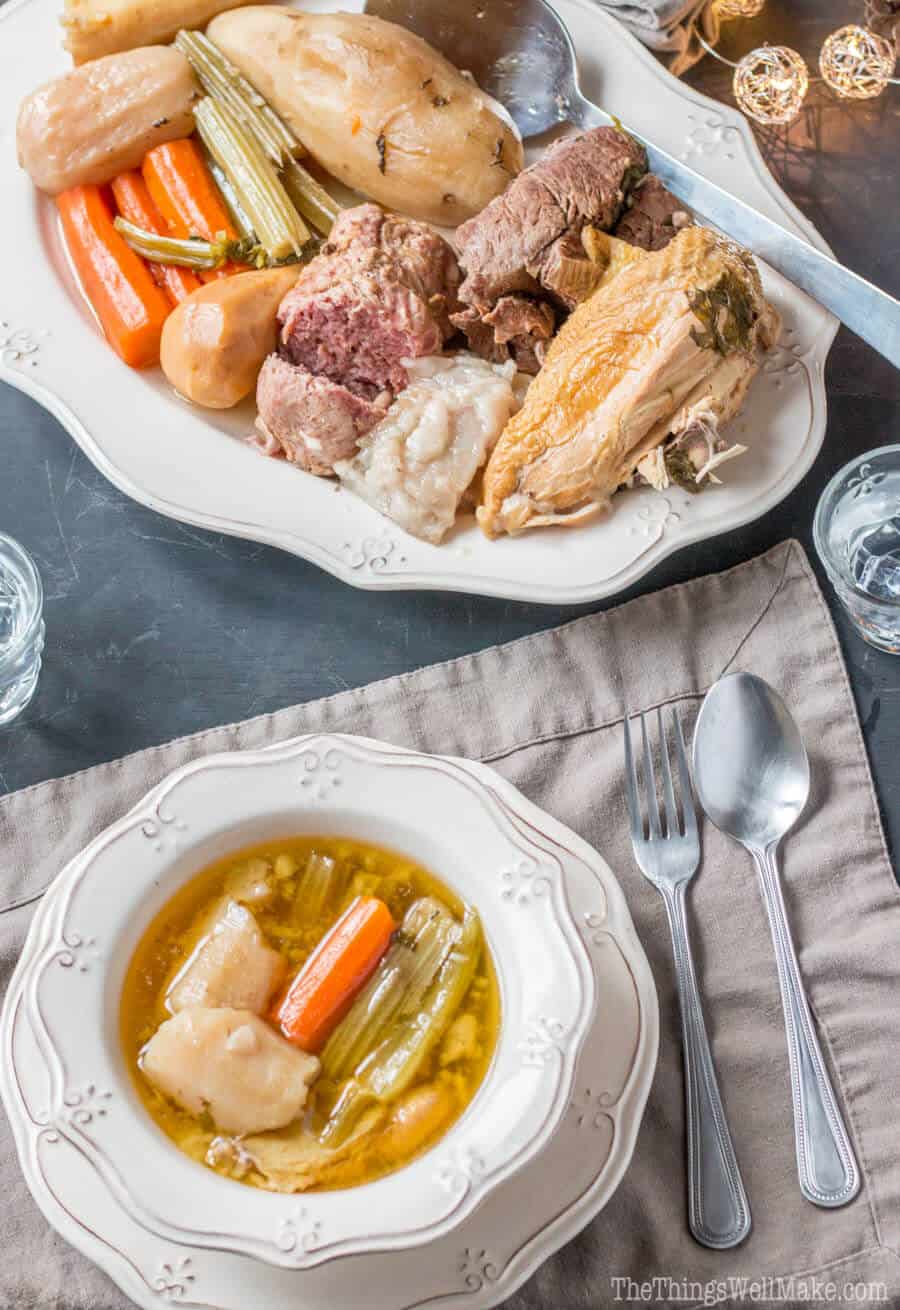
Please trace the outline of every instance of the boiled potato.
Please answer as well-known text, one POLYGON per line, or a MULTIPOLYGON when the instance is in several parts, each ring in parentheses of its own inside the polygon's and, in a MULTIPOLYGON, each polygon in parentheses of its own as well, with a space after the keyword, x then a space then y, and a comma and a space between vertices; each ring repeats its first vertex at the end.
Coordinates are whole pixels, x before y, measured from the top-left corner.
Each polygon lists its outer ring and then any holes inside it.
POLYGON ((138 47, 170 42, 180 28, 200 28, 217 14, 240 3, 252 3, 254 0, 65 0, 62 22, 65 32, 64 44, 76 65, 110 54, 138 47))
POLYGON ((188 60, 175 48, 149 47, 99 59, 40 87, 21 104, 17 122, 17 160, 39 188, 53 195, 78 184, 103 184, 125 170, 137 168, 148 150, 164 142, 190 135, 194 127, 192 108, 199 93, 188 60))
POLYGON ((510 125, 499 116, 493 102, 428 44, 405 29, 370 15, 305 13, 277 6, 260 6, 223 13, 209 25, 208 34, 287 121, 310 152, 332 175, 383 205, 419 219, 454 226, 481 210, 523 166, 522 144, 510 125))
POLYGON ((167 319, 162 332, 161 363, 165 375, 178 392, 198 405, 222 410, 237 404, 253 390, 264 360, 277 346, 277 307, 300 275, 300 264, 281 268, 242 273, 206 284, 183 301, 167 319))

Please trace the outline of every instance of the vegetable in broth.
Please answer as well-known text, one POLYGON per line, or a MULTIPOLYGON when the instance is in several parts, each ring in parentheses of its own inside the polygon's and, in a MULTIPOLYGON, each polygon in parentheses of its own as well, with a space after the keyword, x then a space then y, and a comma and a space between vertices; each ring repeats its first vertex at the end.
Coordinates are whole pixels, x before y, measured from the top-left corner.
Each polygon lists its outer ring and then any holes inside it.
POLYGON ((264 1189, 289 1192, 347 1187, 369 1182, 408 1163, 442 1136, 470 1103, 490 1066, 499 1028, 499 990, 477 913, 435 876, 402 856, 376 846, 341 838, 299 838, 266 843, 217 862, 180 890, 150 925, 130 964, 121 1005, 121 1040, 142 1101, 159 1127, 189 1156, 224 1175, 264 1189))

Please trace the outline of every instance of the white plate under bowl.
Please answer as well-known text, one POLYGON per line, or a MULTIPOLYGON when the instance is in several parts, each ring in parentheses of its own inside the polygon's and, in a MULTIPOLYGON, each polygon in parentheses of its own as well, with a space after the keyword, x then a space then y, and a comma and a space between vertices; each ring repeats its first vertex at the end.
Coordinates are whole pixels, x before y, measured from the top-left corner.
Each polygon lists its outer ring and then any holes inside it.
POLYGON ((502 1298, 606 1201, 628 1163, 652 1074, 657 1038, 656 993, 619 889, 601 857, 482 765, 416 754, 359 738, 315 735, 259 752, 208 757, 178 770, 65 868, 36 915, 3 1010, 0 1086, 28 1184, 50 1223, 109 1273, 140 1306, 158 1306, 161 1299, 216 1310, 264 1304, 269 1308, 391 1310, 436 1302, 482 1306, 502 1298), (402 1170, 366 1187, 302 1197, 271 1196, 226 1180, 185 1159, 148 1119, 129 1082, 117 1038, 117 1010, 124 969, 144 926, 177 886, 208 860, 265 835, 341 831, 394 844, 441 872, 480 909, 500 978, 504 1014, 497 1054, 481 1089, 466 1114, 434 1148, 402 1170))
MULTIPOLYGON (((62 248, 54 205, 36 192, 16 163, 14 123, 18 104, 28 91, 68 67, 59 39, 59 0, 9 0, 0 11, 0 209, 7 248, 16 251, 0 283, 0 377, 30 394, 58 418, 98 468, 126 494, 171 518, 276 546, 308 559, 352 585, 376 589, 444 589, 551 603, 583 602, 608 596, 626 587, 677 548, 737 527, 766 513, 794 488, 810 467, 826 432, 824 365, 837 320, 776 273, 763 268, 764 289, 784 317, 781 345, 769 356, 730 434, 750 447, 750 453, 728 465, 724 486, 693 497, 677 488, 660 495, 648 488, 619 495, 610 514, 578 529, 546 529, 492 543, 466 518, 441 547, 417 541, 336 484, 263 457, 240 440, 252 430, 253 409, 249 402, 232 412, 204 411, 177 399, 158 370, 139 374, 122 363, 106 345, 76 287, 62 248)), ((744 117, 679 83, 611 17, 586 0, 556 0, 576 44, 586 92, 639 131, 821 249, 826 245, 768 174, 744 117)), ((362 0, 307 0, 307 9, 358 9, 362 0)))

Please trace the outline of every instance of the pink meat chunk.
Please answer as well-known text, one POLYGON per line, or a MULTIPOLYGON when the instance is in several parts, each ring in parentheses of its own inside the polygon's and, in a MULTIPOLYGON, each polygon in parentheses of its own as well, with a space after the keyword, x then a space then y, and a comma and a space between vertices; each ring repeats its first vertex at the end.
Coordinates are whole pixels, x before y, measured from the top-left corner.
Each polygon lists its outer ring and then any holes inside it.
POLYGON ((458 291, 461 275, 455 254, 447 242, 424 224, 381 210, 379 206, 369 203, 343 211, 334 223, 327 243, 302 278, 305 290, 319 289, 365 274, 389 276, 407 287, 425 301, 439 322, 443 335, 447 338, 453 333, 447 316, 458 307, 458 291))
POLYGON ((358 440, 382 418, 395 394, 409 384, 404 360, 439 354, 455 330, 449 318, 459 307, 460 269, 449 243, 425 225, 382 210, 375 204, 363 204, 340 213, 321 252, 311 262, 279 306, 279 353, 266 360, 257 385, 257 443, 266 455, 282 456, 313 474, 330 475, 336 460, 349 459, 356 453, 358 440))
POLYGON ((416 292, 384 274, 338 282, 327 289, 307 292, 305 279, 288 293, 279 310, 282 351, 291 362, 340 383, 370 400, 386 388, 396 393, 407 385, 407 375, 402 360, 440 353, 444 341, 440 326, 426 303, 416 292))
POLYGON ((264 363, 257 384, 258 425, 267 454, 280 454, 305 471, 324 476, 332 475, 335 461, 352 458, 356 454, 358 441, 384 416, 391 398, 387 392, 371 401, 326 377, 316 376, 273 353, 264 363))

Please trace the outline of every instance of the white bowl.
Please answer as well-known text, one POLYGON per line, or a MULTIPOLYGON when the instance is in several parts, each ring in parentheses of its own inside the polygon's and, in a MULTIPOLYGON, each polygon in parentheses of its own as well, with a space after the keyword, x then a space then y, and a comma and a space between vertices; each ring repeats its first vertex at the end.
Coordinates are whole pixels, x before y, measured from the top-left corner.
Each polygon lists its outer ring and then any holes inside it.
POLYGON ((575 1061, 594 1009, 595 977, 567 904, 560 860, 550 844, 461 762, 407 752, 362 738, 320 734, 262 751, 208 757, 179 769, 90 845, 61 875, 37 940, 30 942, 25 1004, 47 1072, 46 1131, 77 1148, 124 1211, 148 1232, 188 1247, 243 1254, 271 1265, 300 1270, 340 1256, 408 1248, 435 1240, 459 1225, 490 1192, 546 1146, 571 1100, 575 1061), (120 1048, 118 1011, 125 970, 144 929, 177 888, 206 864, 250 842, 302 833, 347 835, 397 848, 445 878, 480 914, 499 977, 503 1014, 497 1050, 485 1080, 465 1114, 433 1148, 401 1170, 365 1186, 297 1198, 263 1192, 222 1177, 182 1155, 149 1117, 135 1092, 120 1048))

